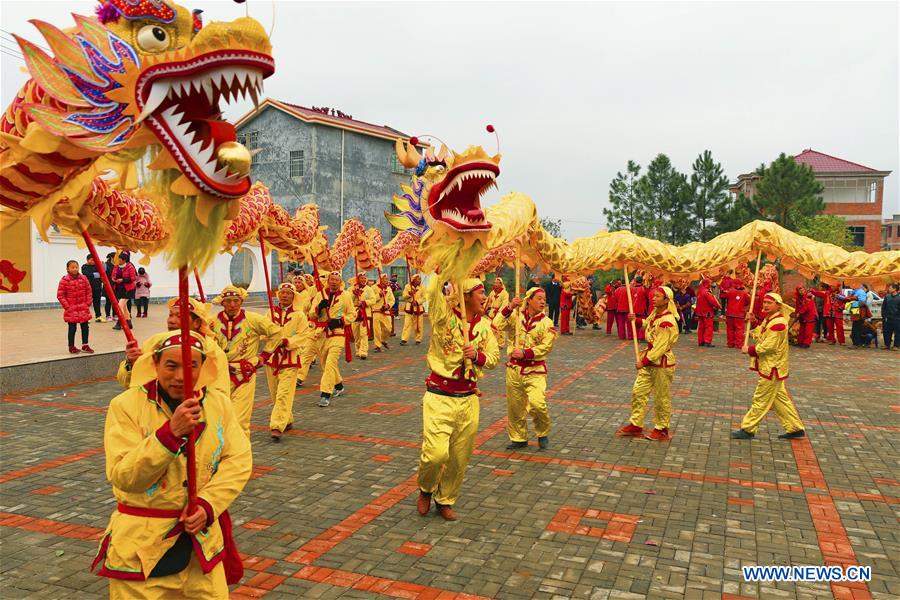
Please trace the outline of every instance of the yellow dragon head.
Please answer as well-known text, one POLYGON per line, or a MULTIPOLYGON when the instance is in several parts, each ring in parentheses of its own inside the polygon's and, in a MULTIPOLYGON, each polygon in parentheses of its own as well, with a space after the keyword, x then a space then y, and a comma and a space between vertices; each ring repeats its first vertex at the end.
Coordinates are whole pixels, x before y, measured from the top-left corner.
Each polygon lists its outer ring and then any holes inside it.
POLYGON ((423 239, 433 241, 448 237, 461 237, 470 243, 476 239, 483 239, 491 228, 481 207, 481 197, 496 184, 496 179, 499 174, 500 155, 490 156, 479 146, 471 146, 461 154, 448 150, 443 145, 438 153, 434 154, 428 149, 423 157, 415 147, 417 141, 414 137, 407 146, 400 138, 396 142, 396 150, 399 162, 406 167, 416 169, 412 189, 415 193, 401 208, 401 214, 388 216, 394 226, 403 229, 418 229, 423 239), (411 214, 403 214, 412 208, 411 214))
POLYGON ((163 0, 101 0, 96 19, 74 15, 76 26, 65 32, 45 22, 32 21, 46 40, 53 56, 26 40, 17 39, 38 92, 20 105, 29 121, 76 146, 101 155, 159 144, 163 149, 151 169, 175 168, 183 175, 172 185, 172 191, 185 196, 196 195, 207 201, 232 200, 249 192, 250 153, 237 143, 234 126, 221 119, 220 103, 248 95, 255 101, 262 88, 263 79, 275 72, 269 39, 259 22, 245 17, 229 23, 215 22, 203 27, 199 13, 163 0))

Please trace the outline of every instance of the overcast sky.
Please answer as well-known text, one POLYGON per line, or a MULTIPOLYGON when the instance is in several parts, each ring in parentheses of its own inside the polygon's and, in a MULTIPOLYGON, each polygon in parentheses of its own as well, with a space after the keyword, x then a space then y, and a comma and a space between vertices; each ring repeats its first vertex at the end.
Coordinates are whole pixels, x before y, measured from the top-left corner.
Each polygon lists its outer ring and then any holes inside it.
MULTIPOLYGON (((456 149, 479 143, 492 152, 496 142, 483 128, 490 122, 499 131, 503 156, 497 197, 511 190, 532 196, 541 215, 562 219, 566 238, 588 235, 603 227, 609 182, 630 158, 645 167, 658 152, 666 153, 679 170, 688 172, 696 155, 709 148, 732 180, 783 152, 796 154, 807 147, 892 173, 886 180, 884 215, 900 212, 898 201, 898 2, 835 2, 499 3, 313 3, 276 1, 273 43, 277 73, 265 83, 269 96, 297 104, 335 107, 359 119, 391 126, 413 135, 434 134, 456 149)), ((62 27, 71 24, 68 12, 92 13, 94 2, 18 2, 2 0, 2 97, 5 106, 25 79, 21 60, 9 56, 9 31, 43 42, 27 18, 41 18, 62 27)), ((205 10, 205 20, 230 20, 244 13, 243 5, 209 1, 189 4, 205 10)), ((249 11, 268 29, 272 20, 272 2, 249 0, 249 11)), ((236 106, 229 114, 238 117, 247 106, 236 106)))

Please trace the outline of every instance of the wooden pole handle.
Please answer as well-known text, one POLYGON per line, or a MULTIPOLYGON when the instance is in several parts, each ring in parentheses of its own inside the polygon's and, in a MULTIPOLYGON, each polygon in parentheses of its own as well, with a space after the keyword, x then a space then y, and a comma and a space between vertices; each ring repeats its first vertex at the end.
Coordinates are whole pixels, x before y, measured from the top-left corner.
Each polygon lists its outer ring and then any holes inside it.
MULTIPOLYGON (((626 285, 629 314, 634 314, 633 299, 631 294, 631 290, 629 272, 627 265, 624 268, 624 276, 626 285)), ((640 359, 640 353, 638 344, 636 324, 634 320, 630 320, 630 325, 632 332, 635 357, 636 361, 640 359)))

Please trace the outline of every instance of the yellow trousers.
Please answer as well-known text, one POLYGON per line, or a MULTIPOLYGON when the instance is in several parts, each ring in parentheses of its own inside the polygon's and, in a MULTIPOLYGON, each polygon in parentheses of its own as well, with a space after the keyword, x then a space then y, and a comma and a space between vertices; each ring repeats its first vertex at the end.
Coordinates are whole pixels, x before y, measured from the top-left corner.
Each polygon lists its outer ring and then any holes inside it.
POLYGON ((352 331, 355 342, 356 356, 360 358, 365 358, 367 355, 369 347, 368 334, 368 329, 365 323, 358 321, 352 322, 352 331))
POLYGON ((145 581, 132 581, 109 578, 109 600, 133 600, 144 599, 148 600, 186 598, 211 599, 227 599, 229 595, 223 564, 218 564, 207 574, 203 573, 196 556, 193 556, 184 571, 169 576, 149 578, 145 581))
POLYGON ((277 430, 283 432, 287 426, 293 424, 293 404, 296 392, 296 385, 299 369, 295 368, 281 369, 276 377, 271 367, 266 367, 267 382, 270 395, 273 401, 273 407, 271 412, 269 426, 271 430, 277 430))
POLYGON ((339 370, 339 362, 344 352, 345 339, 342 335, 338 337, 322 338, 323 340, 320 346, 318 356, 318 362, 323 372, 320 382, 320 392, 332 394, 336 385, 342 382, 342 377, 339 370))
POLYGON ((415 342, 422 342, 424 331, 424 315, 415 315, 406 313, 404 318, 401 336, 402 341, 407 342, 415 335, 415 342))
POLYGON ((796 409, 788 396, 785 385, 785 380, 772 379, 772 380, 760 377, 753 396, 751 407, 743 418, 740 427, 747 432, 755 434, 769 410, 773 408, 784 429, 789 433, 805 429, 796 409))
POLYGON ((418 474, 418 485, 421 492, 432 493, 435 502, 445 505, 452 505, 456 503, 468 463, 474 448, 474 444, 479 422, 479 402, 477 394, 456 398, 425 392, 423 399, 423 437, 418 474))
POLYGON ((546 374, 534 374, 522 375, 519 367, 508 367, 506 371, 506 393, 508 416, 507 430, 510 441, 523 442, 528 440, 527 423, 527 416, 531 416, 536 436, 541 437, 548 436, 550 431, 550 418, 546 400, 546 374))
POLYGON ((232 382, 231 387, 231 394, 232 406, 236 418, 249 439, 250 433, 250 425, 255 397, 256 383, 257 378, 255 373, 249 380, 236 388, 232 382))
POLYGON ((659 429, 669 428, 672 409, 671 392, 670 388, 675 375, 675 368, 643 367, 638 372, 632 391, 632 407, 630 419, 630 424, 643 428, 647 405, 651 392, 654 397, 653 405, 654 413, 654 428, 659 429))
POLYGON ((390 336, 391 332, 393 318, 391 314, 376 312, 373 316, 374 344, 376 348, 381 348, 390 336))
POLYGON ((317 357, 319 353, 321 342, 325 337, 320 330, 316 330, 304 339, 301 348, 301 366, 298 372, 297 380, 301 381, 305 381, 311 366, 313 362, 317 357))

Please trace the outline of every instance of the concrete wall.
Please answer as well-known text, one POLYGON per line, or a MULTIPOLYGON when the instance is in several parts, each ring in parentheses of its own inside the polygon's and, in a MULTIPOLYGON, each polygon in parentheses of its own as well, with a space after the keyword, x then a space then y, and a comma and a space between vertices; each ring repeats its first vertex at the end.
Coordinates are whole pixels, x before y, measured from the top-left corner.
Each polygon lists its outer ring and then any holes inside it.
MULTIPOLYGON (((381 231, 385 244, 392 238, 391 228, 384 216, 385 211, 390 211, 392 194, 400 192, 400 184, 409 181, 409 175, 392 172, 394 142, 325 125, 305 122, 273 107, 267 107, 259 115, 240 126, 238 134, 259 131, 259 146, 264 149, 256 157, 251 175, 254 180, 260 180, 270 188, 274 201, 291 213, 305 203, 314 202, 319 206, 321 224, 328 226, 327 235, 332 245, 343 222, 352 218, 360 219, 366 228, 375 227, 381 231), (304 174, 301 178, 290 178, 289 159, 290 151, 304 151, 304 174), (344 136, 343 201, 343 221, 341 217, 341 132, 344 136)), ((345 277, 352 275, 354 267, 351 261, 344 268, 345 277)), ((273 264, 273 280, 277 280, 277 265, 273 264)))
MULTIPOLYGON (((32 271, 33 291, 29 293, 0 293, 0 311, 54 307, 58 306, 56 295, 58 284, 64 273, 67 260, 75 260, 84 265, 88 250, 78 247, 74 238, 58 234, 50 234, 48 242, 42 241, 35 228, 32 224, 32 271)), ((166 269, 164 257, 160 255, 152 259, 150 264, 145 267, 152 282, 151 293, 152 298, 169 298, 178 294, 177 272, 166 269)), ((210 298, 231 282, 232 255, 224 254, 218 257, 201 278, 205 292, 210 298)), ((252 265, 251 292, 265 292, 265 283, 262 274, 260 253, 258 248, 248 247, 248 262, 252 265)), ((102 261, 113 248, 97 247, 102 261)), ((137 254, 131 258, 136 267, 142 266, 138 262, 143 255, 137 254)), ((191 284, 192 293, 197 291, 192 277, 191 284)))

